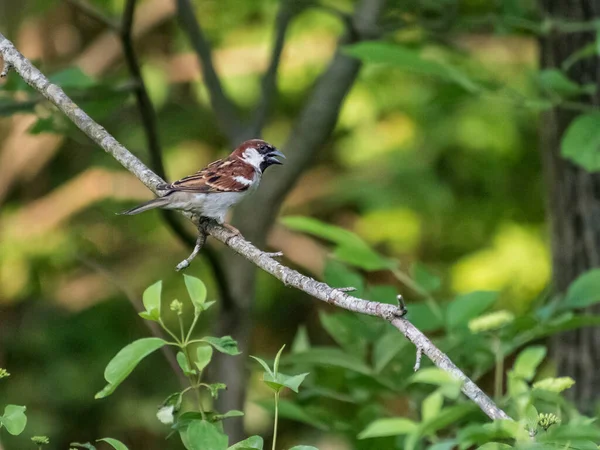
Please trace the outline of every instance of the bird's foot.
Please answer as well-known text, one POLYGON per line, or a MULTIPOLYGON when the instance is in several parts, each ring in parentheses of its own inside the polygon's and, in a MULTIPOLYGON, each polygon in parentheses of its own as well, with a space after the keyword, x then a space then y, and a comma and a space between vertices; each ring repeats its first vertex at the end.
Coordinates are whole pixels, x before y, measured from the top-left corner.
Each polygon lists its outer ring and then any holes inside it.
POLYGON ((224 223, 221 225, 230 231, 235 235, 240 237, 243 238, 243 236, 239 230, 235 227, 230 224, 226 223, 224 223))

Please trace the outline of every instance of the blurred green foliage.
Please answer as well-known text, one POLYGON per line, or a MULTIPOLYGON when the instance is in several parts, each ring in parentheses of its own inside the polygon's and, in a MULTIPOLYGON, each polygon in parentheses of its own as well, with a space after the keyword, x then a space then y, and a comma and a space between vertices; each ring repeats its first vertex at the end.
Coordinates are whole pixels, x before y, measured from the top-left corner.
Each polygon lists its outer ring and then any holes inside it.
MULTIPOLYGON (((311 442, 321 447, 371 449, 416 447, 469 448, 502 438, 506 443, 522 442, 525 421, 532 421, 531 404, 542 414, 558 414, 562 424, 548 427, 553 442, 599 441, 597 428, 547 387, 560 386, 537 341, 559 331, 598 324, 598 317, 577 315, 573 310, 596 302, 597 272, 587 273, 574 284, 562 302, 546 294, 550 268, 544 209, 544 190, 538 148, 538 111, 593 93, 593 87, 576 85, 560 71, 537 71, 536 34, 545 31, 533 1, 392 0, 381 22, 388 32, 383 41, 348 46, 344 51, 366 62, 344 104, 333 136, 286 202, 277 230, 289 230, 276 244, 304 269, 338 287, 356 286, 355 295, 392 304, 400 291, 408 301, 409 319, 434 339, 466 373, 491 390, 495 340, 500 339, 502 358, 518 354, 507 380, 507 406, 521 426, 486 424, 482 414, 458 396, 456 386, 426 366, 411 378, 414 350, 396 331, 370 318, 318 307, 303 294, 288 290, 263 273, 259 277, 252 354, 274 355, 282 342, 293 342, 292 353, 281 358, 281 366, 294 373, 311 372, 296 400, 281 396, 281 442, 311 442), (332 252, 326 259, 296 240, 307 233, 317 248, 332 252)), ((96 436, 118 436, 132 448, 157 449, 181 448, 174 441, 163 441, 164 430, 154 414, 168 392, 177 391, 177 383, 161 355, 150 355, 119 389, 119 395, 93 402, 107 361, 128 343, 148 335, 126 297, 141 298, 143 289, 162 278, 162 298, 185 298, 186 286, 172 269, 186 251, 156 213, 124 219, 113 214, 146 195, 135 180, 121 177, 123 170, 12 73, 0 91, 1 188, 2 224, 0 239, 0 364, 16 375, 0 383, 0 405, 27 405, 27 432, 48 435, 57 449, 96 436)), ((1 20, 18 46, 29 45, 38 66, 134 153, 148 161, 146 145, 126 70, 119 58, 105 70, 83 70, 80 58, 102 39, 103 27, 56 0, 8 2, 1 20)), ((170 180, 184 175, 229 152, 223 136, 218 130, 188 42, 167 12, 137 43, 149 92, 157 112, 165 164, 170 180)), ((196 11, 214 47, 225 88, 245 115, 260 95, 260 81, 278 7, 276 0, 196 1, 196 11)), ((267 140, 281 146, 311 86, 327 62, 343 24, 325 9, 307 8, 292 23, 278 80, 280 94, 263 134, 267 140)), ((563 141, 563 155, 588 169, 597 167, 597 112, 581 115, 563 141)), ((271 405, 253 370, 245 424, 249 434, 269 435, 271 405)), ((217 300, 218 289, 204 257, 188 271, 206 281, 209 301, 217 300)), ((112 17, 120 16, 124 0, 90 2, 112 17)), ((208 334, 218 315, 215 307, 200 318, 197 327, 208 334)), ((352 12, 353 0, 330 0, 324 5, 352 12)), ((16 438, 1 435, 6 450, 21 448, 16 438)), ((569 64, 595 55, 593 47, 573 56, 569 64)), ((182 316, 189 317, 196 305, 183 304, 182 316)), ((119 45, 107 43, 97 57, 119 45)), ((144 301, 150 318, 155 303, 144 301)))

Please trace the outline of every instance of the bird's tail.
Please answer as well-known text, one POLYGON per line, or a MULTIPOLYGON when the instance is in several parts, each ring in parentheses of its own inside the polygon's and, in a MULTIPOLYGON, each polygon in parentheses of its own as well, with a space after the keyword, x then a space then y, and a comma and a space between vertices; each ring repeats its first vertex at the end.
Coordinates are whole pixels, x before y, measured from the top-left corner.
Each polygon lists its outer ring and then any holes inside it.
POLYGON ((131 209, 118 213, 116 214, 123 215, 133 215, 141 213, 151 209, 158 208, 165 206, 169 203, 169 199, 166 197, 160 197, 151 200, 147 202, 141 204, 131 209))

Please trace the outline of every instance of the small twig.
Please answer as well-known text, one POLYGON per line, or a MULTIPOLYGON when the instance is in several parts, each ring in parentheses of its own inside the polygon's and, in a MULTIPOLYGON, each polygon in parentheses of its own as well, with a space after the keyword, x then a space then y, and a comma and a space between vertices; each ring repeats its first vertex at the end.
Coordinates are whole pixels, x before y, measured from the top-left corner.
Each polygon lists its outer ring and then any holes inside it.
POLYGON ((291 3, 295 0, 283 0, 275 22, 275 36, 270 63, 262 78, 262 94, 253 116, 254 118, 250 134, 258 137, 267 119, 274 100, 277 95, 277 74, 285 42, 285 37, 290 24, 294 16, 294 7, 291 3))
POLYGON ((416 361, 413 369, 416 372, 420 369, 422 354, 423 353, 421 348, 417 346, 416 351, 416 361))
POLYGON ((4 61, 2 72, 0 72, 0 77, 3 78, 7 76, 9 71, 12 69, 12 64, 8 62, 4 61))
POLYGON ((203 247, 206 242, 207 235, 202 229, 198 229, 198 237, 196 241, 196 244, 191 254, 186 259, 179 263, 176 267, 176 271, 180 271, 190 266, 191 262, 198 254, 203 247))
POLYGON ((276 257, 281 257, 283 256, 283 252, 281 251, 277 251, 279 252, 264 252, 263 255, 266 256, 273 258, 276 257))
POLYGON ((402 317, 407 314, 408 310, 407 309, 402 295, 398 294, 396 298, 397 299, 399 311, 401 311, 401 316, 399 317, 402 317))
POLYGON ((198 21, 195 16, 195 12, 190 0, 176 0, 178 19, 184 32, 187 36, 198 57, 200 63, 203 76, 203 80, 209 93, 211 105, 217 119, 217 122, 223 133, 227 136, 229 141, 232 146, 237 146, 242 139, 244 131, 241 126, 241 122, 233 102, 224 92, 221 81, 215 69, 212 57, 211 47, 198 21))
POLYGON ((113 31, 120 32, 120 26, 118 22, 106 16, 104 13, 93 6, 83 1, 73 0, 66 0, 66 2, 70 4, 80 12, 84 14, 88 17, 104 25, 113 31))
POLYGON ((357 291, 357 288, 353 287, 341 287, 336 289, 343 292, 352 292, 357 291))

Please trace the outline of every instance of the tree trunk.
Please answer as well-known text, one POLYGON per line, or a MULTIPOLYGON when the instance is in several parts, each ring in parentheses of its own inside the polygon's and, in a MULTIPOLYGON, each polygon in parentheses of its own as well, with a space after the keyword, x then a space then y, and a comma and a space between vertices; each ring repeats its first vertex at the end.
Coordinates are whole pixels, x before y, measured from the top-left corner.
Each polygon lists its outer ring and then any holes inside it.
MULTIPOLYGON (((560 156, 560 142, 565 131, 577 113, 557 108, 542 116, 542 156, 549 200, 548 211, 551 232, 554 280, 555 288, 558 292, 565 292, 571 282, 584 272, 600 265, 600 173, 593 174, 575 166, 560 156)), ((594 402, 600 398, 600 348, 600 328, 587 328, 559 335, 551 340, 551 352, 557 364, 560 376, 572 376, 578 383, 566 393, 583 410, 590 410, 594 402)), ((596 39, 595 33, 553 33, 541 39, 541 68, 560 68, 565 59, 596 39)), ((542 0, 544 12, 552 19, 570 21, 590 21, 600 17, 600 0, 542 0)), ((598 85, 600 78, 600 62, 597 56, 582 60, 569 69, 568 76, 577 83, 598 85)), ((597 93, 593 98, 587 97, 581 101, 588 101, 592 105, 600 105, 597 93)))

